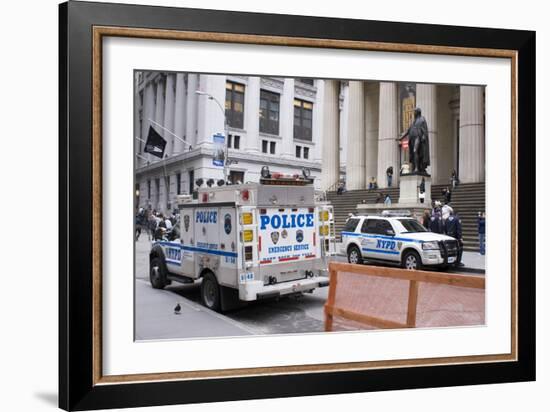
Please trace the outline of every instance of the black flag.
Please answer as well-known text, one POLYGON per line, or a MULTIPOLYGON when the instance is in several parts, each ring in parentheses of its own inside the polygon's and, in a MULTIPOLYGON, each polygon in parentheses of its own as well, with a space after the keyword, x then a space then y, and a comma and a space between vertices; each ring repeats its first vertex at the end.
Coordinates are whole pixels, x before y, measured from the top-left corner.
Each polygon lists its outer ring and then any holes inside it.
POLYGON ((165 147, 167 142, 163 137, 156 132, 152 126, 150 126, 146 143, 144 150, 144 152, 149 153, 153 155, 162 159, 164 155, 165 147))

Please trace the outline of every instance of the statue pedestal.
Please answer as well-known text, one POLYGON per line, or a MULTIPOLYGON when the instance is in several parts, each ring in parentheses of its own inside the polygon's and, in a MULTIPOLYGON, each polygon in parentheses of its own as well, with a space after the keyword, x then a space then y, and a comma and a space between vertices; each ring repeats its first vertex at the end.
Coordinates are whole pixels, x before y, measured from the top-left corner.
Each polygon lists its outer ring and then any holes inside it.
POLYGON ((405 174, 400 176, 400 195, 398 203, 401 205, 422 205, 419 207, 431 207, 431 178, 429 175, 413 174, 405 174), (423 178, 424 180, 425 189, 424 196, 424 202, 420 203, 420 192, 419 188, 421 184, 423 178))

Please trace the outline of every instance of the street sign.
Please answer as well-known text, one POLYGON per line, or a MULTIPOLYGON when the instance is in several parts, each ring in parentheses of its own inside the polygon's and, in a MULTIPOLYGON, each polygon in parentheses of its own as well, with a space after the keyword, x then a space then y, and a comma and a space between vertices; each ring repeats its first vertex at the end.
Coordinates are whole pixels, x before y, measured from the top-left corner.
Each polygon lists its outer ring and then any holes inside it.
POLYGON ((225 160, 225 138, 224 134, 220 133, 213 134, 214 154, 213 161, 213 165, 223 167, 225 160))

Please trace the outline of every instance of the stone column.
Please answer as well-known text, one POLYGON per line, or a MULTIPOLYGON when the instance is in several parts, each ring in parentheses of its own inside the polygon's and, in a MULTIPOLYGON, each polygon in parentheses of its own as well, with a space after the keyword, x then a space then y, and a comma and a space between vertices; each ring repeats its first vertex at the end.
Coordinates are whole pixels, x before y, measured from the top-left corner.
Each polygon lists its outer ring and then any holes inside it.
POLYGON ((347 190, 356 190, 365 188, 365 124, 364 120, 365 110, 364 83, 360 81, 349 81, 349 97, 348 114, 348 132, 346 162, 346 186, 347 190))
POLYGON ((339 179, 340 160, 339 145, 339 134, 340 126, 339 121, 340 113, 339 106, 340 82, 335 80, 324 80, 322 136, 322 173, 321 190, 336 190, 336 185, 339 179))
POLYGON ((459 139, 459 178, 462 183, 483 182, 485 179, 485 146, 484 113, 484 105, 483 88, 476 86, 460 86, 460 116, 459 139))
POLYGON ((430 165, 427 170, 432 178, 431 180, 433 184, 445 183, 444 179, 444 175, 439 168, 437 152, 438 138, 437 93, 437 86, 432 84, 416 84, 416 107, 420 108, 423 116, 425 117, 427 123, 429 135, 429 139, 430 165))
MULTIPOLYGON (((185 105, 186 97, 186 91, 185 78, 183 73, 178 73, 176 76, 175 107, 174 114, 174 133, 181 138, 186 139, 185 135, 186 133, 185 127, 186 109, 185 105)), ((189 147, 180 140, 174 137, 173 155, 178 154, 184 151, 189 147)))
MULTIPOLYGON (((165 79, 161 77, 157 82, 156 95, 155 116, 154 121, 158 124, 164 126, 164 112, 165 96, 164 98, 165 90, 165 79)), ((167 140, 164 130, 152 123, 153 128, 163 137, 167 140)), ((154 161, 161 160, 157 157, 153 157, 154 161)))
POLYGON ((396 83, 381 82, 379 92, 379 123, 378 146, 378 168, 377 179, 379 187, 387 187, 386 169, 392 165, 394 171, 392 184, 392 188, 398 185, 399 172, 400 170, 398 163, 398 144, 396 140, 398 137, 398 121, 397 98, 397 87, 396 83))
MULTIPOLYGON (((168 130, 174 133, 174 126, 175 104, 175 74, 168 74, 166 78, 165 99, 165 106, 163 126, 168 130)), ((165 150, 165 156, 171 156, 173 151, 174 144, 174 140, 176 140, 173 135, 165 131, 164 136, 167 142, 165 150)))
MULTIPOLYGON (((149 128, 152 124, 151 125, 150 119, 155 120, 155 89, 153 81, 148 81, 145 88, 144 93, 144 98, 143 119, 142 126, 141 139, 145 142, 142 142, 142 150, 144 149, 148 134, 149 128)), ((140 154, 150 163, 153 161, 154 157, 147 153, 143 152, 140 154)))
POLYGON ((313 153, 310 159, 321 164, 321 168, 323 167, 322 162, 322 152, 323 140, 322 135, 323 129, 324 103, 324 80, 316 80, 315 85, 317 90, 315 102, 313 108, 312 120, 313 124, 313 130, 312 132, 314 147, 313 153))
POLYGON ((217 102, 204 95, 198 95, 198 129, 196 146, 211 146, 214 134, 219 133, 225 134, 224 125, 225 112, 226 77, 218 75, 200 75, 200 90, 216 98, 217 102))
MULTIPOLYGON (((258 146, 259 142, 259 122, 260 100, 260 77, 250 76, 248 79, 248 83, 245 92, 245 99, 246 143, 246 151, 253 152, 258 152, 259 150, 258 146)), ((243 143, 241 141, 241 149, 243 143)))
POLYGON ((284 82, 283 93, 281 97, 280 112, 280 134, 282 138, 282 145, 280 153, 281 153, 282 157, 289 158, 295 158, 294 145, 294 79, 290 78, 285 78, 284 82))
POLYGON ((379 124, 379 82, 366 82, 364 88, 365 86, 365 180, 367 188, 372 177, 377 178, 378 170, 378 146, 379 124))
POLYGON ((188 74, 187 76, 188 80, 187 84, 186 117, 185 133, 186 139, 191 145, 196 145, 197 125, 198 97, 199 96, 195 93, 198 88, 198 74, 188 74))

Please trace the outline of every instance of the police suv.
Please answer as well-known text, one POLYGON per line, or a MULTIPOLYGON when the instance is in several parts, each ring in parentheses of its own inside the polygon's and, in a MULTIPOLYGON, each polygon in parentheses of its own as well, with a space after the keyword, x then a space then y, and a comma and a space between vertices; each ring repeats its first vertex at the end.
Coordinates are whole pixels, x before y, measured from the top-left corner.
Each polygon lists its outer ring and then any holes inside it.
POLYGON ((420 269, 424 266, 444 268, 457 263, 458 249, 458 241, 452 237, 427 231, 414 217, 383 215, 381 216, 355 216, 349 218, 342 233, 342 252, 347 254, 348 262, 361 264, 364 260, 390 262, 398 264, 407 269, 420 269))
POLYGON ((154 242, 150 254, 150 282, 154 288, 163 288, 172 281, 191 283, 201 279, 201 301, 207 308, 224 311, 239 306, 243 302, 313 291, 315 288, 328 286, 327 257, 335 253, 333 213, 331 205, 314 201, 313 180, 306 176, 285 176, 271 172, 264 167, 261 182, 217 187, 203 187, 198 190, 198 200, 193 200, 180 195, 178 202, 180 217, 178 223, 165 239, 154 242))

